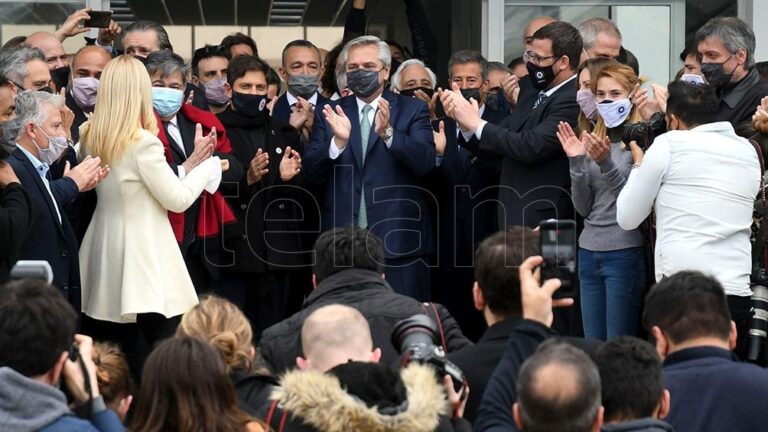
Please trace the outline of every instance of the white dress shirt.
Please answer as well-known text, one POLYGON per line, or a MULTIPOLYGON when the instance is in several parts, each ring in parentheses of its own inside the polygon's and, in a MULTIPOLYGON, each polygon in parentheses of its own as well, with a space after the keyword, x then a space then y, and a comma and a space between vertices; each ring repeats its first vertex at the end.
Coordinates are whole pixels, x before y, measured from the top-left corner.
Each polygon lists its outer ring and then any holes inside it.
MULTIPOLYGON (((381 95, 369 103, 367 103, 359 98, 356 98, 358 109, 358 119, 362 119, 364 105, 370 105, 373 109, 369 110, 367 115, 371 125, 372 131, 375 129, 375 117, 378 107, 379 101, 381 98, 381 95)), ((344 151, 348 147, 346 146, 340 150, 335 143, 335 138, 332 138, 329 148, 329 157, 333 160, 337 159, 344 151)), ((388 149, 393 142, 393 136, 388 140, 384 142, 388 149)), ((368 143, 369 147, 374 143, 370 142, 368 143)))
MULTIPOLYGON (((577 78, 577 75, 574 75, 556 86, 548 90, 544 93, 548 98, 552 96, 556 91, 569 82, 577 78)), ((481 139, 482 131, 487 123, 488 122, 482 119, 476 131, 474 132, 478 139, 481 139)))
MULTIPOLYGON (((189 156, 186 152, 183 141, 178 124, 178 116, 174 116, 171 120, 168 121, 167 132, 171 139, 176 143, 177 147, 185 157, 189 156)), ((186 171, 182 165, 178 165, 177 168, 178 178, 182 181, 186 175, 186 171)))
POLYGON ((17 144, 17 148, 19 148, 28 158, 32 164, 35 169, 41 177, 45 187, 53 203, 58 219, 59 224, 63 223, 62 222, 61 215, 58 206, 58 204, 51 191, 49 182, 47 178, 47 174, 49 170, 49 165, 42 162, 30 152, 28 151, 20 145, 17 144))
MULTIPOLYGON (((293 107, 298 101, 298 99, 289 92, 291 91, 287 91, 285 94, 286 96, 287 102, 290 107, 293 107)), ((318 95, 318 91, 314 92, 312 96, 308 99, 307 100, 312 107, 316 106, 318 95)))
POLYGON ((683 270, 697 270, 714 276, 724 287, 727 295, 750 296, 751 251, 750 234, 754 202, 760 187, 760 166, 756 151, 750 142, 736 135, 731 124, 725 121, 701 125, 689 131, 672 131, 658 137, 643 158, 641 166, 633 169, 617 200, 617 222, 624 229, 634 229, 655 209, 657 237, 655 249, 655 270, 656 280, 683 270))

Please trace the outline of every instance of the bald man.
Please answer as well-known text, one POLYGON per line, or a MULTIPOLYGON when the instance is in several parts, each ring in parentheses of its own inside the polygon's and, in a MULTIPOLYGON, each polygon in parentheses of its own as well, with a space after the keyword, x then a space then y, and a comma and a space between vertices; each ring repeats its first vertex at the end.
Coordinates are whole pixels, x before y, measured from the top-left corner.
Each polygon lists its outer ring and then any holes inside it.
POLYGON ((70 69, 67 60, 67 55, 60 40, 51 33, 45 32, 35 32, 28 36, 23 44, 37 48, 43 52, 52 80, 56 86, 56 91, 66 86, 69 80, 70 69))
POLYGON ((112 58, 110 52, 100 46, 92 45, 81 48, 74 56, 71 67, 71 79, 66 94, 66 105, 76 114, 71 129, 72 138, 76 143, 79 139, 79 128, 87 119, 87 115, 93 112, 101 74, 106 65, 112 58))
POLYGON ((528 62, 527 52, 531 50, 531 45, 533 40, 533 36, 535 32, 546 25, 556 21, 557 20, 553 18, 548 16, 544 16, 540 17, 537 17, 531 20, 525 28, 523 41, 524 43, 524 50, 523 54, 524 62, 528 62))
POLYGON ((301 333, 301 340, 304 357, 297 357, 296 363, 300 370, 313 370, 325 372, 338 365, 353 361, 369 362, 378 363, 381 357, 381 350, 373 347, 373 343, 370 328, 367 320, 358 310, 351 307, 337 304, 320 307, 312 312, 306 319, 302 326, 301 333))

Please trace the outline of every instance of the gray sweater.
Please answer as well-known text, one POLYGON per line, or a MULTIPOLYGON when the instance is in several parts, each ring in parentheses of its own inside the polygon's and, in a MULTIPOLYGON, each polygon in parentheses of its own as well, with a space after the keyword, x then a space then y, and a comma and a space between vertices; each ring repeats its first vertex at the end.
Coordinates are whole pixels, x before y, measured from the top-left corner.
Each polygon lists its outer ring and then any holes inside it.
POLYGON ((574 206, 577 212, 585 218, 584 227, 579 239, 579 246, 590 251, 611 251, 642 246, 643 242, 642 235, 638 229, 625 231, 618 225, 616 217, 616 200, 630 173, 632 162, 631 151, 621 149, 621 142, 611 144, 611 155, 598 164, 585 155, 570 158, 571 189, 574 206))

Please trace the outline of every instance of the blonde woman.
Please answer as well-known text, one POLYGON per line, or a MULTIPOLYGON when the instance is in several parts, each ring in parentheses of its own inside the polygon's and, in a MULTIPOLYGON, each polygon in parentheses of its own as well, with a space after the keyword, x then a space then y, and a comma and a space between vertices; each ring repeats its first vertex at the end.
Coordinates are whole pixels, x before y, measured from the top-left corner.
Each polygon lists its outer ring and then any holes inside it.
POLYGON ((177 330, 176 335, 193 337, 209 343, 221 356, 227 367, 227 371, 236 391, 240 407, 253 416, 258 416, 270 403, 269 397, 277 381, 264 371, 254 369, 255 350, 253 346, 253 335, 250 322, 237 306, 227 300, 213 296, 206 296, 193 308, 183 316, 177 330))
MULTIPOLYGON (((131 56, 121 56, 108 63, 102 74, 94 113, 81 130, 80 154, 98 156, 112 167, 110 178, 97 187, 97 205, 80 250, 83 312, 91 319, 87 323, 124 345, 124 351, 130 351, 136 335, 113 323, 136 323, 151 347, 162 338, 172 335, 181 315, 197 304, 198 300, 168 219, 167 212, 183 212, 196 200, 203 190, 217 188, 221 178, 221 164, 217 157, 209 158, 193 169, 180 181, 166 162, 163 145, 157 137, 157 124, 153 113, 151 82, 145 67, 131 56)), ((212 153, 213 143, 207 142, 209 149, 207 156, 212 153)))
POLYGON ((642 233, 638 230, 625 231, 618 225, 616 215, 616 201, 629 176, 632 165, 632 154, 621 142, 624 124, 641 121, 640 114, 631 101, 631 96, 641 82, 631 67, 616 63, 611 63, 600 68, 590 80, 591 91, 595 96, 597 116, 593 132, 584 131, 580 140, 567 123, 560 123, 557 134, 570 162, 571 189, 574 208, 584 219, 584 229, 579 238, 579 268, 580 296, 585 337, 606 340, 621 335, 635 335, 638 328, 645 282, 645 258, 642 233))

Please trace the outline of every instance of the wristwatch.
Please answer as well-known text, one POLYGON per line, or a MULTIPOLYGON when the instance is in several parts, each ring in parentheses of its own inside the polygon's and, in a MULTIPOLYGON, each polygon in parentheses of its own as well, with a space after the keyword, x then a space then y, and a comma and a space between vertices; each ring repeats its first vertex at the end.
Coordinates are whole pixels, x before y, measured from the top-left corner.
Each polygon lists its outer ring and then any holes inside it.
POLYGON ((394 129, 390 126, 389 126, 385 129, 384 134, 382 137, 383 140, 386 141, 390 140, 393 137, 394 133, 394 129))

